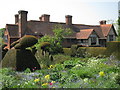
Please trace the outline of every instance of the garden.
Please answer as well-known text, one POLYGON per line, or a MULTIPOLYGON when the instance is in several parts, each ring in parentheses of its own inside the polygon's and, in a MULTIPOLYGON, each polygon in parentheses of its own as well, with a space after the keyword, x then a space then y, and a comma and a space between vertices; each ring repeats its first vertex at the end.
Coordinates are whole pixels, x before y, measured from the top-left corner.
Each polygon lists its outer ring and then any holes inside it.
POLYGON ((11 44, 11 49, 7 51, 6 52, 4 48, 4 44, 2 48, 3 50, 4 56, 1 62, 2 62, 2 68, 0 68, 0 88, 6 89, 9 88, 116 88, 114 89, 120 88, 120 58, 119 54, 120 50, 120 42, 109 42, 107 43, 107 47, 80 47, 76 45, 72 45, 71 48, 63 48, 61 44, 63 39, 63 35, 73 33, 68 29, 64 30, 60 27, 56 27, 54 31, 55 36, 45 36, 37 40, 37 38, 33 36, 29 35, 27 35, 23 37, 19 40, 11 44))

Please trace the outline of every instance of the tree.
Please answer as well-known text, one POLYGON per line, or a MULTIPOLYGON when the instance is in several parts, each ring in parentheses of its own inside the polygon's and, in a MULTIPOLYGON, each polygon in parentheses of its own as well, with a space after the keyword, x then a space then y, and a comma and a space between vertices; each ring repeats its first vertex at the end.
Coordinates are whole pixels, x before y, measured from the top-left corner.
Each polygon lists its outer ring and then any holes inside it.
POLYGON ((2 45, 3 41, 3 37, 5 28, 1 28, 0 31, 0 47, 2 45))
POLYGON ((117 40, 120 41, 120 17, 118 17, 118 35, 117 40))
POLYGON ((52 54, 54 54, 62 52, 62 42, 64 38, 64 36, 72 34, 72 30, 69 28, 64 28, 60 25, 58 25, 54 27, 53 32, 54 32, 54 36, 46 35, 41 38, 38 40, 38 45, 37 43, 36 47, 39 48, 41 43, 45 42, 49 42, 50 44, 49 48, 49 52, 52 54))

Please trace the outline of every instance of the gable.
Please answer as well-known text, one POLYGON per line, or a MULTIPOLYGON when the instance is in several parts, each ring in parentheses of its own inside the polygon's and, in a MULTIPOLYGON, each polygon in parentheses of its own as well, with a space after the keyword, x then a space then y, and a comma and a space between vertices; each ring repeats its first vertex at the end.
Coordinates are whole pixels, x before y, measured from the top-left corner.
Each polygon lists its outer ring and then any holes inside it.
POLYGON ((114 28, 115 27, 111 27, 110 31, 109 31, 108 35, 112 35, 117 36, 117 34, 114 28))
POLYGON ((112 24, 103 24, 105 25, 100 25, 100 26, 102 30, 103 35, 106 37, 110 31, 110 30, 112 26, 112 24))
POLYGON ((88 39, 91 34, 93 31, 93 29, 82 29, 84 30, 80 30, 80 32, 76 33, 76 38, 79 39, 88 39))
POLYGON ((95 31, 93 29, 93 31, 90 35, 89 37, 97 37, 95 38, 99 37, 95 31))
POLYGON ((9 34, 10 38, 18 38, 19 37, 18 26, 19 25, 7 24, 6 27, 6 34, 9 34))

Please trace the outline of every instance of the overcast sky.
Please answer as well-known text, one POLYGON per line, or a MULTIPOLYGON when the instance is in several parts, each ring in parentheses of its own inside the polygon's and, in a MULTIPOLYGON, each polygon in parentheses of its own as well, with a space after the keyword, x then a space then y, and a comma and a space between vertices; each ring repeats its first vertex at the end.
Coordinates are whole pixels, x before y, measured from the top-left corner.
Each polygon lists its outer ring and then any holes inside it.
POLYGON ((102 20, 117 20, 118 16, 118 1, 120 0, 3 0, 1 1, 0 10, 0 28, 4 28, 6 24, 14 24, 15 21, 14 16, 14 15, 18 13, 19 10, 24 10, 28 11, 28 20, 39 20, 39 17, 43 14, 50 14, 50 21, 53 22, 65 22, 65 15, 72 15, 73 17, 73 24, 84 24, 95 25, 99 24, 99 21, 102 20))

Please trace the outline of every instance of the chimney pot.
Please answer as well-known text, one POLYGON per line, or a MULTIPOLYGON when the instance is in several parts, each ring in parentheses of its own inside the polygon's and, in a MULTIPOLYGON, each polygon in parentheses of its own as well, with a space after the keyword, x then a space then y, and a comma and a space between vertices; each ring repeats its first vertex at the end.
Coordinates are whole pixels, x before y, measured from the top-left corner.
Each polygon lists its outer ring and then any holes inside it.
POLYGON ((20 10, 19 12, 18 10, 19 16, 19 22, 18 24, 19 28, 19 36, 22 37, 24 35, 27 28, 27 15, 28 11, 20 10))
POLYGON ((106 20, 103 20, 99 22, 101 24, 99 25, 103 25, 106 24, 106 20))
POLYGON ((66 25, 72 25, 72 16, 71 15, 67 15, 65 16, 66 20, 66 25))
POLYGON ((17 14, 15 14, 15 24, 18 24, 19 19, 19 15, 17 14))
POLYGON ((49 22, 50 20, 50 15, 46 14, 43 14, 43 16, 42 14, 40 18, 39 16, 40 21, 49 22))

